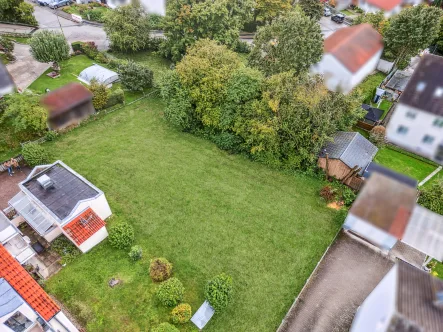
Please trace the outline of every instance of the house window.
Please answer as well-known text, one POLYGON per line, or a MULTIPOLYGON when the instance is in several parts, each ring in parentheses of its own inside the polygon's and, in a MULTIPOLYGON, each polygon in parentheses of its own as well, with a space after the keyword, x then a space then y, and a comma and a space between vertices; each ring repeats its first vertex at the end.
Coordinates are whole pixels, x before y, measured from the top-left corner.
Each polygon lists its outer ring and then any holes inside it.
POLYGON ((20 332, 24 331, 32 325, 32 322, 25 316, 20 312, 18 310, 14 315, 4 322, 4 324, 15 332, 20 332))
POLYGON ((424 90, 426 87, 426 83, 424 82, 419 82, 416 87, 416 91, 419 92, 425 91, 424 90))
POLYGON ((434 120, 433 125, 434 126, 441 128, 443 127, 443 120, 442 118, 438 118, 434 120))
POLYGON ((435 89, 434 93, 434 97, 439 98, 441 98, 443 95, 443 87, 439 87, 435 89))
POLYGON ((406 116, 407 118, 414 119, 416 118, 416 113, 411 111, 407 111, 406 116))
POLYGON ((402 135, 406 135, 408 131, 408 128, 404 126, 400 125, 397 130, 397 133, 402 135))
POLYGON ((433 137, 429 135, 425 135, 422 140, 423 143, 428 144, 432 144, 434 140, 434 137, 433 137))

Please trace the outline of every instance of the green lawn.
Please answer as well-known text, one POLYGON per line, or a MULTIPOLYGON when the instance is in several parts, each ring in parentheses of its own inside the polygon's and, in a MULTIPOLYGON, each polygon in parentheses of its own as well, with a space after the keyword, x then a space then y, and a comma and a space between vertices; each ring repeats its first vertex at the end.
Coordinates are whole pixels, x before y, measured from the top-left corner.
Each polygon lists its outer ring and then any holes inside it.
POLYGON ((346 16, 351 16, 356 14, 346 9, 343 10, 341 10, 341 13, 345 15, 346 16))
MULTIPOLYGON (((178 131, 168 125, 162 116, 164 105, 159 99, 149 98, 84 125, 50 143, 44 143, 55 158, 62 160, 105 192, 113 213, 109 226, 124 220, 135 227, 136 243, 142 246, 145 255, 141 262, 133 263, 129 261, 127 251, 114 249, 105 241, 90 252, 79 257, 47 282, 47 291, 56 296, 82 321, 87 321, 87 331, 148 331, 151 327, 168 320, 170 309, 161 307, 156 301, 154 293, 157 286, 151 282, 148 273, 149 258, 161 256, 167 258, 174 263, 174 273, 186 287, 185 301, 190 303, 194 313, 204 301, 203 291, 206 280, 223 271, 233 276, 235 293, 233 301, 226 311, 213 317, 204 331, 275 331, 297 295, 341 225, 343 221, 339 212, 327 208, 318 193, 322 185, 321 180, 302 175, 289 175, 248 160, 241 156, 227 154, 208 141, 178 131), (123 285, 111 289, 107 284, 111 277, 123 279, 123 285)), ((183 331, 196 330, 191 323, 179 328, 183 331)))
POLYGON ((12 37, 10 38, 16 42, 23 44, 29 44, 30 40, 30 37, 12 37))

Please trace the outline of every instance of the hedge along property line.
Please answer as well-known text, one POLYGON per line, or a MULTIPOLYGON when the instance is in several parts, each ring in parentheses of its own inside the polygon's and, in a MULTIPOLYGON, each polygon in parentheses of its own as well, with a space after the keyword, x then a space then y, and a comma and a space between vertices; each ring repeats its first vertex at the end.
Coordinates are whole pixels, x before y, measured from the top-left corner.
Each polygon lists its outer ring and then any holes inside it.
POLYGON ((415 159, 423 162, 436 167, 440 166, 439 164, 433 161, 426 158, 413 153, 405 150, 389 142, 386 146, 387 148, 400 153, 407 156, 411 157, 415 159))

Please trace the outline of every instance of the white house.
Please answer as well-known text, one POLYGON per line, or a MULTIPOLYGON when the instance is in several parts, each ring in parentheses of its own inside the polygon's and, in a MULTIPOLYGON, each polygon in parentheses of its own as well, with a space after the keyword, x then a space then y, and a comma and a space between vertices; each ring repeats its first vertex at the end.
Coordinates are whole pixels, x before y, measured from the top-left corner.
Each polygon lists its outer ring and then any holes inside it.
POLYGON ((83 177, 59 160, 50 165, 37 166, 24 181, 19 184, 20 192, 9 201, 9 205, 20 215, 11 222, 16 226, 22 222, 26 222, 41 236, 49 242, 53 241, 56 237, 63 234, 75 244, 82 252, 86 252, 103 240, 108 236, 104 220, 112 214, 104 193, 83 177))
POLYGON ((332 91, 339 91, 344 93, 348 93, 376 69, 378 63, 383 50, 383 44, 381 35, 368 24, 361 24, 340 29, 336 31, 324 41, 324 54, 321 61, 311 67, 311 73, 323 75, 327 88, 332 91))
POLYGON ((20 332, 24 331, 28 332, 58 331, 61 332, 79 332, 75 326, 67 317, 56 303, 52 299, 28 273, 9 253, 1 244, 0 247, 0 331, 9 332, 20 332))
POLYGON ((429 274, 406 263, 399 261, 388 273, 370 294, 359 308, 354 318, 350 332, 357 332, 421 331, 435 332, 439 331, 443 331, 443 281, 433 277, 429 274))
POLYGON ((400 12, 402 8, 403 2, 402 0, 359 0, 359 7, 366 13, 375 13, 380 11, 384 12, 385 17, 389 17, 400 12))
MULTIPOLYGON (((166 0, 141 0, 141 3, 148 13, 152 14, 156 14, 164 16, 166 13, 166 0)), ((131 0, 107 0, 107 5, 111 8, 115 8, 119 6, 131 4, 131 0)))
POLYGON ((389 122, 387 128, 387 139, 393 143, 401 146, 418 154, 442 164, 443 160, 443 57, 427 54, 424 55, 409 81, 389 122))

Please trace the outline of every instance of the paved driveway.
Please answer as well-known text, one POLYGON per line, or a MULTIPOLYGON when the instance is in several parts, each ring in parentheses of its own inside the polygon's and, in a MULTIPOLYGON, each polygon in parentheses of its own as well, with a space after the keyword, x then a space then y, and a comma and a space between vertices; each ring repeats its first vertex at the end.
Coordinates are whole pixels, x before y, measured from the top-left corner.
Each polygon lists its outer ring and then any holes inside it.
POLYGON ((348 332, 357 309, 395 263, 389 259, 341 232, 337 239, 329 250, 306 286, 300 294, 298 299, 288 313, 278 332, 348 332))
POLYGON ((339 29, 341 29, 348 26, 343 23, 342 24, 338 24, 333 21, 332 21, 330 17, 322 17, 320 20, 321 31, 324 37, 325 38, 329 37, 333 32, 339 29))

